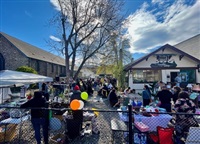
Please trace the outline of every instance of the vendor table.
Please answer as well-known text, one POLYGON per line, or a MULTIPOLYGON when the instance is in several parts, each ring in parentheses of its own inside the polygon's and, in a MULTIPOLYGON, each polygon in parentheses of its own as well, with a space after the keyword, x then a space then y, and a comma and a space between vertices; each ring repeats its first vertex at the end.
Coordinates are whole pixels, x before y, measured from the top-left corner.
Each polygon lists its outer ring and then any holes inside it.
POLYGON ((25 115, 27 116, 23 116, 22 118, 9 118, 1 121, 0 124, 19 124, 24 121, 28 120, 30 117, 30 115, 25 115))
MULTIPOLYGON (((149 126, 149 131, 156 131, 157 127, 157 126, 166 127, 167 127, 168 122, 172 119, 172 116, 168 114, 160 114, 157 116, 153 116, 149 117, 138 114, 134 114, 134 121, 141 122, 148 126, 149 126)), ((118 112, 119 114, 120 120, 125 121, 123 122, 128 122, 128 118, 129 119, 126 112, 126 114, 121 113, 123 112, 118 112)))
POLYGON ((159 114, 158 116, 154 116, 148 117, 141 115, 134 115, 134 120, 140 122, 144 123, 145 125, 149 126, 149 131, 156 131, 157 127, 157 126, 166 127, 167 127, 168 122, 171 120, 172 116, 167 114, 159 114))
MULTIPOLYGON (((5 126, 5 127, 9 124, 21 124, 21 122, 28 120, 30 117, 30 115, 25 115, 27 116, 24 116, 20 118, 11 118, 11 117, 7 119, 1 121, 0 124, 4 124, 5 126)), ((19 141, 20 139, 21 127, 20 125, 19 134, 19 141)), ((5 130, 4 140, 5 142, 6 132, 5 130)))

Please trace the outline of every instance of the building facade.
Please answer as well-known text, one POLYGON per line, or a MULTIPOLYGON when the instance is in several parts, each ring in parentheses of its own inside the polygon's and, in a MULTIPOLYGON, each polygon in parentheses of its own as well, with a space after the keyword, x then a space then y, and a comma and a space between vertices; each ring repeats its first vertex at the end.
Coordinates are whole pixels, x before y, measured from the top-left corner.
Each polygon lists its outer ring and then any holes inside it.
POLYGON ((124 70, 127 71, 128 75, 128 85, 132 88, 136 89, 138 92, 142 91, 144 84, 152 83, 160 81, 164 81, 162 82, 167 83, 173 84, 176 83, 176 78, 179 77, 180 81, 181 87, 186 87, 188 83, 194 84, 199 83, 200 83, 200 55, 198 55, 200 52, 200 45, 199 41, 200 39, 200 35, 191 38, 174 46, 167 44, 163 46, 151 53, 150 53, 139 59, 134 61, 126 66, 125 66, 124 70), (183 46, 183 51, 182 49, 183 46))
POLYGON ((28 66, 34 68, 38 73, 38 74, 47 76, 55 78, 56 77, 61 75, 65 75, 65 61, 64 59, 53 54, 49 52, 43 50, 36 47, 4 33, 0 32, 0 70, 15 70, 19 67, 22 66, 28 66))

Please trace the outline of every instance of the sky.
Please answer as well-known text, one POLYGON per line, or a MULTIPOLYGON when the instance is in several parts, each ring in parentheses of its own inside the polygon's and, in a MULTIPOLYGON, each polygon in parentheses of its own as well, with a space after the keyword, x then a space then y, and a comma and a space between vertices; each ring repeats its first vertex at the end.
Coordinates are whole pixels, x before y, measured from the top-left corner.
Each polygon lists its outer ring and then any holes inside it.
MULTIPOLYGON (((125 0, 124 11, 127 11, 126 18, 127 23, 123 26, 127 31, 126 35, 130 40, 130 52, 133 53, 133 58, 137 59, 146 54, 167 43, 173 45, 185 40, 200 33, 200 0, 125 0)), ((52 26, 49 22, 52 17, 54 17, 57 12, 53 4, 53 0, 0 0, 0 31, 8 34, 19 39, 37 47, 43 49, 47 51, 52 52, 52 48, 48 47, 47 41, 50 39, 55 39, 55 35, 56 28, 52 26)))

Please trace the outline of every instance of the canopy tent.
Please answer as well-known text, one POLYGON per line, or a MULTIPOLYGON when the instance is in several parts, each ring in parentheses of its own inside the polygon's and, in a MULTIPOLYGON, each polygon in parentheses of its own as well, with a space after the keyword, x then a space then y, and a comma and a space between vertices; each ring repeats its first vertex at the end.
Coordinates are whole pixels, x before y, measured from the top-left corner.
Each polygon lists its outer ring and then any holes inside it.
POLYGON ((14 71, 8 70, 3 70, 1 71, 0 72, 0 87, 10 86, 20 84, 29 84, 43 82, 49 82, 53 81, 53 78, 40 75, 36 74, 21 72, 14 71))
POLYGON ((53 81, 53 78, 40 75, 36 74, 21 72, 14 71, 8 70, 4 70, 0 71, 0 103, 4 102, 4 99, 7 99, 9 94, 11 94, 11 93, 6 91, 10 90, 10 87, 16 87, 25 85, 30 84, 42 82, 49 82, 53 81))

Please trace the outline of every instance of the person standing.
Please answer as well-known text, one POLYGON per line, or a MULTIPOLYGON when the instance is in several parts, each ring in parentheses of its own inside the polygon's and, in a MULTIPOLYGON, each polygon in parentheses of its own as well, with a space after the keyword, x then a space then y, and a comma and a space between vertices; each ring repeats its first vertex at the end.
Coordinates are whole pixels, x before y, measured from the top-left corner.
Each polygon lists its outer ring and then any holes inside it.
POLYGON ((46 101, 46 99, 42 97, 42 92, 40 91, 36 91, 38 92, 34 92, 34 97, 30 100, 20 106, 20 108, 32 108, 31 111, 31 120, 33 127, 33 128, 35 132, 35 138, 37 142, 37 144, 41 144, 40 128, 41 126, 43 130, 43 134, 44 142, 46 144, 48 144, 48 126, 49 122, 48 115, 48 111, 46 111, 43 109, 47 106, 46 101))
POLYGON ((149 87, 146 85, 144 85, 144 89, 142 93, 143 102, 143 106, 149 105, 149 104, 151 100, 151 93, 149 87))
POLYGON ((177 86, 174 86, 173 89, 173 101, 175 105, 177 98, 178 100, 178 96, 181 90, 181 88, 177 86))
MULTIPOLYGON (((82 128, 83 116, 83 111, 81 110, 71 110, 73 117, 73 119, 69 120, 71 119, 67 120, 67 131, 68 131, 67 133, 70 139, 74 139, 81 134, 80 133, 80 132, 82 128)), ((81 95, 80 87, 77 84, 74 88, 73 94, 71 96, 70 101, 70 105, 72 101, 76 99, 77 100, 82 100, 81 95)))
POLYGON ((176 86, 180 87, 180 83, 182 82, 181 78, 181 74, 180 73, 176 76, 175 80, 176 84, 176 86))
POLYGON ((168 90, 166 85, 164 85, 163 87, 162 85, 162 90, 157 93, 157 97, 158 97, 161 103, 159 107, 166 109, 167 112, 171 112, 171 98, 173 97, 171 92, 168 90))
POLYGON ((42 90, 44 97, 45 95, 46 101, 49 101, 49 89, 48 84, 50 83, 43 83, 42 86, 42 90))
POLYGON ((73 94, 71 95, 70 99, 70 103, 75 99, 79 100, 83 100, 81 98, 81 93, 80 88, 77 84, 74 88, 73 94))

